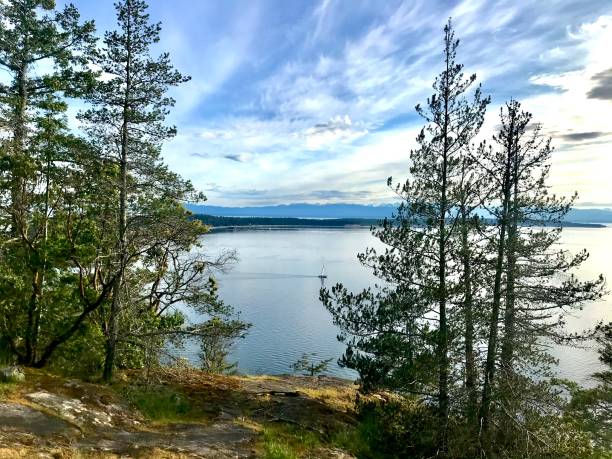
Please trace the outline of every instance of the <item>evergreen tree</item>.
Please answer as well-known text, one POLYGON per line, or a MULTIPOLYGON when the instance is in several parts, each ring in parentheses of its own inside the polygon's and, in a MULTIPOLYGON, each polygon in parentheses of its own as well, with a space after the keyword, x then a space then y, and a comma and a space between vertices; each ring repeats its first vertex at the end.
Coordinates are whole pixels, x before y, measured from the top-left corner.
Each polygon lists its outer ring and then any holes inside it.
POLYGON ((160 158, 162 142, 175 134, 175 128, 163 124, 169 109, 175 101, 166 94, 168 89, 189 80, 172 68, 167 52, 156 58, 150 57, 151 46, 159 41, 160 24, 150 24, 146 3, 141 0, 124 0, 116 4, 118 30, 105 33, 102 49, 96 62, 105 77, 98 82, 89 100, 93 107, 80 116, 88 125, 88 132, 99 146, 104 159, 116 163, 119 172, 115 186, 119 192, 115 233, 116 243, 113 269, 117 272, 107 326, 107 347, 103 378, 109 380, 112 376, 119 329, 118 322, 125 290, 126 270, 148 246, 152 227, 162 224, 169 205, 163 202, 184 199, 193 191, 191 185, 167 170, 160 158))
MULTIPOLYGON (((71 4, 60 11, 54 11, 54 1, 15 0, 0 4, 0 65, 11 77, 9 84, 0 84, 0 114, 5 135, 0 154, 0 219, 2 244, 0 282, 6 285, 2 306, 7 318, 0 331, 21 364, 39 365, 52 348, 46 347, 65 334, 65 330, 46 336, 42 321, 43 311, 59 302, 50 300, 56 292, 49 276, 53 243, 51 236, 59 235, 52 226, 63 214, 57 210, 66 204, 60 192, 68 181, 75 179, 75 170, 65 164, 75 164, 75 158, 88 147, 67 133, 64 116, 66 104, 61 97, 82 95, 93 80, 93 75, 85 66, 93 45, 93 22, 79 23, 79 13, 71 4), (42 61, 52 64, 53 69, 44 75, 37 70, 42 61)), ((52 274, 68 275, 60 269, 69 269, 64 259, 52 274)))
POLYGON ((594 338, 599 347, 599 358, 604 366, 603 370, 592 375, 598 383, 596 387, 585 389, 570 381, 564 381, 572 397, 565 410, 565 415, 571 422, 578 422, 582 429, 590 433, 593 441, 597 446, 602 458, 612 450, 612 399, 612 323, 605 324, 601 323, 595 329, 594 338))
POLYGON ((11 180, 9 205, 4 208, 12 221, 12 235, 18 234, 21 230, 17 227, 28 218, 23 188, 28 186, 24 183, 32 173, 29 160, 28 140, 33 133, 32 123, 41 104, 45 104, 49 98, 61 92, 67 95, 82 95, 82 90, 92 82, 92 74, 84 67, 95 42, 93 21, 79 24, 79 13, 73 5, 68 5, 61 11, 54 11, 54 0, 13 0, 0 4, 0 65, 11 77, 10 84, 0 84, 3 124, 9 132, 9 141, 4 144, 5 161, 9 162, 11 180), (36 74, 36 65, 44 61, 52 62, 54 70, 47 74, 36 74))
POLYGON ((150 22, 146 3, 141 0, 124 0, 116 3, 118 30, 105 33, 103 47, 96 62, 105 77, 98 81, 90 97, 91 109, 81 114, 89 134, 99 148, 101 159, 116 165, 117 179, 109 185, 119 193, 118 201, 114 211, 114 221, 111 272, 115 274, 110 306, 102 310, 99 319, 106 337, 106 352, 103 379, 111 380, 120 345, 120 363, 133 366, 143 354, 151 356, 150 349, 157 357, 166 339, 184 336, 203 336, 211 323, 221 322, 226 328, 224 336, 231 340, 241 335, 248 325, 232 318, 232 310, 218 300, 210 271, 223 263, 188 256, 189 251, 199 246, 199 238, 207 229, 199 220, 191 218, 181 202, 204 200, 203 196, 195 191, 190 183, 167 169, 161 158, 161 149, 164 141, 174 136, 176 129, 163 123, 175 101, 167 95, 169 89, 188 80, 172 67, 168 53, 152 58, 151 47, 159 41, 161 26, 150 22), (186 324, 184 316, 175 307, 182 303, 193 306, 213 321, 202 324, 186 324))
POLYGON ((457 187, 457 206, 458 210, 456 263, 460 266, 460 281, 458 286, 459 304, 455 318, 463 334, 462 355, 456 359, 464 362, 464 385, 466 402, 465 413, 469 425, 475 426, 479 403, 478 400, 480 364, 477 348, 484 336, 483 317, 488 306, 482 297, 482 291, 487 285, 487 267, 484 261, 486 251, 483 246, 483 242, 486 238, 486 223, 479 213, 482 208, 485 185, 483 172, 478 166, 475 156, 482 153, 484 147, 482 144, 474 153, 471 148, 467 148, 461 158, 461 171, 457 187))
MULTIPOLYGON (((488 345, 479 425, 487 432, 493 402, 508 436, 509 425, 516 425, 516 419, 529 419, 527 412, 540 410, 540 414, 546 413, 556 398, 553 390, 546 382, 553 359, 546 350, 550 342, 565 343, 574 337, 564 332, 565 316, 580 308, 587 302, 600 298, 603 293, 603 278, 580 282, 572 272, 589 257, 585 250, 574 255, 560 246, 563 220, 575 198, 566 199, 550 194, 547 182, 552 151, 549 139, 542 136, 540 125, 531 126, 532 115, 522 110, 518 101, 510 101, 501 112, 501 129, 495 139, 499 147, 480 157, 481 164, 488 173, 487 183, 491 184, 487 207, 497 220, 491 228, 491 245, 494 281, 489 322, 488 345), (495 383, 499 372, 499 384, 495 383)), ((493 441, 498 448, 500 443, 498 438, 493 441)))
POLYGON ((375 275, 382 279, 383 285, 355 295, 349 292, 340 284, 321 292, 321 298, 344 333, 341 337, 350 346, 340 363, 359 372, 364 389, 380 386, 403 391, 423 394, 436 400, 440 419, 440 449, 444 449, 453 387, 457 381, 454 362, 450 361, 457 345, 454 338, 459 328, 455 306, 462 302, 457 292, 461 266, 456 260, 460 211, 459 201, 465 190, 461 182, 462 170, 466 165, 463 159, 482 123, 488 99, 481 96, 480 87, 474 90, 472 102, 466 99, 465 94, 476 79, 475 74, 465 79, 460 65, 455 61, 458 44, 449 20, 444 30, 444 69, 433 85, 435 93, 428 99, 426 108, 417 105, 417 111, 427 123, 417 138, 419 148, 411 152, 411 179, 395 189, 402 201, 393 219, 384 221, 381 229, 373 232, 387 247, 382 255, 370 248, 358 257, 362 263, 373 268, 375 275))
POLYGON ((49 101, 48 112, 41 115, 36 122, 36 134, 29 140, 32 154, 29 159, 36 174, 29 177, 23 195, 28 198, 29 218, 20 222, 20 237, 6 243, 3 248, 1 288, 5 294, 0 302, 4 318, 1 329, 19 363, 39 367, 45 365, 54 352, 81 329, 91 313, 101 306, 110 293, 111 282, 96 272, 95 267, 104 263, 105 255, 98 249, 107 245, 103 216, 106 205, 104 197, 97 195, 101 185, 112 173, 94 157, 91 145, 67 132, 66 119, 56 110, 63 110, 63 103, 49 101))
POLYGON ((491 401, 492 387, 496 371, 498 340, 498 327, 502 296, 502 280, 504 259, 506 255, 507 235, 509 223, 509 209, 512 189, 511 174, 514 145, 517 127, 516 112, 509 112, 507 118, 502 111, 501 121, 502 125, 499 135, 493 139, 500 145, 499 151, 492 148, 481 148, 479 157, 481 166, 488 172, 488 179, 491 187, 487 195, 493 197, 492 204, 487 209, 496 219, 497 225, 493 230, 493 243, 491 243, 494 282, 492 287, 490 315, 488 322, 488 330, 486 361, 484 369, 484 382, 482 392, 482 398, 479 414, 480 424, 486 429, 488 425, 489 410, 491 401))

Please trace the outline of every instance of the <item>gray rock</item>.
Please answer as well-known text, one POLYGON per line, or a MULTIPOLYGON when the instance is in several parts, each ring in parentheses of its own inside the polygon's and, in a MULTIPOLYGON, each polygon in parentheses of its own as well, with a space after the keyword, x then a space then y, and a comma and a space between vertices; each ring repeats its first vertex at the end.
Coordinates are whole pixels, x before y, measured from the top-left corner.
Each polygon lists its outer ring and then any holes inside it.
POLYGON ((36 436, 47 436, 72 431, 71 426, 66 422, 53 416, 41 412, 26 406, 8 402, 4 403, 0 402, 0 435, 4 432, 8 433, 22 431, 33 434, 36 436))
POLYGON ((25 375, 19 367, 13 366, 8 367, 0 368, 0 382, 20 382, 25 380, 25 375))
POLYGON ((88 424, 95 426, 112 426, 112 416, 107 412, 90 408, 78 399, 70 398, 57 394, 53 394, 46 391, 37 392, 26 394, 25 398, 38 404, 56 413, 61 417, 80 426, 84 426, 88 424))

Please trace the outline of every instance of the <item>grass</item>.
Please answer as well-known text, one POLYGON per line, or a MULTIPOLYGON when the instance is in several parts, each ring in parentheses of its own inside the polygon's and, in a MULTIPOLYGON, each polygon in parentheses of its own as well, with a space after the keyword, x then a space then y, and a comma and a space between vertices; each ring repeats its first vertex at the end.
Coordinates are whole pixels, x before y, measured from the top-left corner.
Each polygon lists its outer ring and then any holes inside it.
POLYGON ((0 400, 9 398, 11 394, 15 392, 19 385, 18 383, 10 382, 0 382, 0 400))
POLYGON ((313 388, 309 387, 302 387, 298 390, 314 399, 320 400, 330 407, 342 412, 348 412, 353 410, 355 405, 355 391, 344 387, 340 388, 330 387, 313 388))
POLYGON ((268 424, 263 427, 263 446, 265 459, 296 459, 300 457, 322 445, 318 436, 314 433, 296 426, 283 424, 273 425, 268 424))
POLYGON ((137 386, 129 386, 124 389, 124 396, 132 406, 136 407, 144 417, 151 421, 162 423, 166 423, 179 422, 187 420, 195 420, 201 417, 195 409, 190 399, 183 393, 175 389, 163 385, 147 386, 135 385, 137 386))

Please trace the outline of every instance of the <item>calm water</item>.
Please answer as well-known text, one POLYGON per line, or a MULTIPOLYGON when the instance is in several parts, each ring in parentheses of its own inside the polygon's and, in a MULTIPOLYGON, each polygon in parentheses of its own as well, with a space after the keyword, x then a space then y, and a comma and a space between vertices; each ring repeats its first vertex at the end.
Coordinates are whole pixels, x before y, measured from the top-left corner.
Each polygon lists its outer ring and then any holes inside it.
MULTIPOLYGON (((237 249, 240 260, 229 273, 219 276, 221 298, 241 311, 242 319, 254 324, 247 337, 236 345, 233 354, 241 372, 255 374, 259 373, 278 374, 290 372, 290 365, 305 352, 317 352, 317 358, 334 358, 328 373, 349 378, 356 376, 349 370, 339 368, 335 362, 345 349, 336 339, 338 330, 332 323, 330 315, 317 298, 322 281, 317 277, 324 262, 328 276, 326 286, 342 282, 350 289, 357 290, 374 283, 375 278, 357 262, 356 254, 368 246, 380 247, 380 242, 373 238, 367 229, 307 229, 300 230, 240 231, 205 235, 206 252, 212 254, 228 249, 237 249)), ((597 229, 569 228, 564 231, 563 244, 575 251, 586 248, 592 255, 578 274, 593 277, 600 273, 612 280, 612 238, 612 228, 597 229)), ((596 350, 563 348, 554 348, 553 353, 560 360, 559 375, 589 384, 589 375, 600 368, 596 350)), ((601 319, 612 320, 612 297, 601 302, 589 305, 575 317, 569 319, 568 326, 574 332, 591 326, 601 319)), ((194 359, 197 351, 188 347, 185 351, 188 357, 194 359)))

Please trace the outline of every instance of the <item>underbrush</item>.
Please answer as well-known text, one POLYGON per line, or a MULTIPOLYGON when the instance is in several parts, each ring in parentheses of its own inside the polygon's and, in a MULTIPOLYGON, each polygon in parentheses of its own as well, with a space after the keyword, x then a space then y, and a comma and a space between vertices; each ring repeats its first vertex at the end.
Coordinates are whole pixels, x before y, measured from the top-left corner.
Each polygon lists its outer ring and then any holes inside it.
POLYGON ((265 459, 296 459, 301 457, 310 451, 321 446, 321 440, 317 434, 308 430, 295 426, 284 424, 266 425, 263 429, 263 442, 265 459))
POLYGON ((123 388, 122 392, 127 401, 133 406, 148 420, 162 423, 181 422, 187 420, 194 421, 202 417, 190 399, 183 393, 175 389, 162 385, 134 385, 123 388))
MULTIPOLYGON (((340 437, 335 441, 360 459, 428 458, 441 456, 440 441, 441 426, 435 408, 416 399, 394 397, 388 400, 368 400, 357 404, 359 423, 355 431, 347 438, 340 437)), ((530 457, 540 459, 597 459, 609 457, 593 449, 586 434, 573 423, 564 421, 558 417, 528 413, 519 424, 503 417, 496 412, 487 438, 483 437, 483 443, 488 446, 486 452, 487 457, 530 457)), ((475 440, 479 434, 471 429, 463 416, 455 415, 449 417, 446 457, 458 459, 469 459, 480 456, 480 448, 475 440)))
POLYGON ((18 386, 18 383, 10 382, 0 382, 0 400, 8 398, 13 392, 15 392, 18 386))

